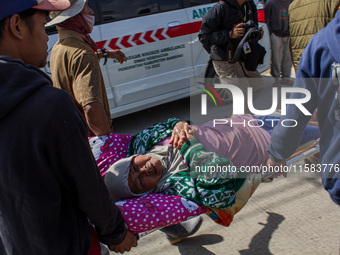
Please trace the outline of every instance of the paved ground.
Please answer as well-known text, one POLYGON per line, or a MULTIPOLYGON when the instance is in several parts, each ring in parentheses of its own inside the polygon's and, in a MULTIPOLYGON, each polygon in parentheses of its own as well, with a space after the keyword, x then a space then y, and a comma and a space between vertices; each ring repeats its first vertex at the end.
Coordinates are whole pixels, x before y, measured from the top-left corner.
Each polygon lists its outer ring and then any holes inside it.
POLYGON ((272 254, 283 255, 303 254, 314 255, 334 255, 339 254, 340 222, 340 209, 329 198, 327 192, 323 190, 319 178, 305 179, 280 178, 271 183, 261 184, 247 205, 236 215, 233 223, 227 228, 215 224, 209 217, 205 216, 203 224, 199 231, 193 236, 176 245, 170 245, 163 234, 159 230, 141 238, 138 247, 133 249, 129 254, 150 254, 154 255, 158 254, 207 255, 217 254, 266 255, 272 254))

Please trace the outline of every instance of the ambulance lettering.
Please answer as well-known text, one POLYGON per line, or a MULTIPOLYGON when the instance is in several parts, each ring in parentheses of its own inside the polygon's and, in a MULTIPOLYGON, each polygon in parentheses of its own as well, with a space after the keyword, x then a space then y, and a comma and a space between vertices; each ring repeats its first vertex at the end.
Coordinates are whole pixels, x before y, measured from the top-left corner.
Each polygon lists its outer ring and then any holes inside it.
POLYGON ((193 10, 193 19, 202 18, 208 11, 211 7, 206 7, 208 8, 202 8, 195 10, 193 10))

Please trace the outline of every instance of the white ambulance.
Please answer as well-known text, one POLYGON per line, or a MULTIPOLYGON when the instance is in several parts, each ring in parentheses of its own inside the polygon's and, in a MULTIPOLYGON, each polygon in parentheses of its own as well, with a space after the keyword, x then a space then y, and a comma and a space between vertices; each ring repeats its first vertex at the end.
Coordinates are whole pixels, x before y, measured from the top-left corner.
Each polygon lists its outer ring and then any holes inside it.
MULTIPOLYGON (((211 77, 216 76, 208 56, 198 39, 198 35, 203 15, 215 4, 208 0, 89 0, 89 6, 95 11, 96 25, 91 35, 99 48, 103 47, 107 49, 120 49, 127 57, 127 61, 120 65, 116 60, 108 59, 107 64, 103 65, 103 59, 101 65, 109 101, 111 114, 113 118, 190 96, 190 78, 211 77)), ((269 68, 270 58, 270 44, 268 32, 266 25, 261 23, 264 29, 265 35, 260 42, 267 50, 264 64, 257 69, 261 72, 269 68)), ((51 49, 58 39, 58 34, 50 30, 49 49, 51 49)), ((49 73, 48 64, 44 70, 49 73)))

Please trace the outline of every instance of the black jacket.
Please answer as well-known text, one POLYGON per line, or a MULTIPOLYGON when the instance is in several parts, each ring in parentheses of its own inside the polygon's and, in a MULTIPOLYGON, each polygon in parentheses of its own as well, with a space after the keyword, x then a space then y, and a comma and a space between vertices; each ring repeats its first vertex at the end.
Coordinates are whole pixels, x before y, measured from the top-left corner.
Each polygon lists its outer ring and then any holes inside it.
MULTIPOLYGON (((223 0, 214 5, 204 16, 202 19, 202 23, 200 31, 198 35, 200 41, 204 47, 210 54, 211 59, 216 60, 220 60, 227 61, 227 46, 230 40, 229 32, 231 31, 236 24, 244 23, 251 19, 258 25, 258 20, 256 7, 253 0, 246 1, 241 7, 236 0, 223 0), (247 10, 245 15, 245 5, 247 10)), ((231 40, 233 51, 234 53, 241 38, 231 40)))
POLYGON ((90 243, 89 219, 95 226, 100 240, 105 243, 118 244, 123 240, 126 234, 125 223, 120 211, 111 200, 102 178, 100 174, 88 143, 86 122, 80 114, 71 97, 67 92, 54 88, 50 79, 46 74, 34 67, 17 60, 12 60, 7 57, 0 56, 0 142, 0 255, 15 254, 40 255, 50 254, 81 255, 88 254, 90 243))

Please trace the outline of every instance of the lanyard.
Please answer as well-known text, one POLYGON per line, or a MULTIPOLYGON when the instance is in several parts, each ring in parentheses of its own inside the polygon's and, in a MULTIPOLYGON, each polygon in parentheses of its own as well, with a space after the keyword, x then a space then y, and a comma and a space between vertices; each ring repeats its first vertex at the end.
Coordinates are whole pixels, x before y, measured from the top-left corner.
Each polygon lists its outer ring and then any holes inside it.
POLYGON ((246 23, 247 17, 247 8, 245 4, 244 6, 244 16, 243 16, 241 11, 239 9, 239 16, 243 19, 244 23, 246 23))
POLYGON ((244 12, 245 16, 243 18, 244 22, 246 22, 247 10, 246 5, 244 5, 244 12))

